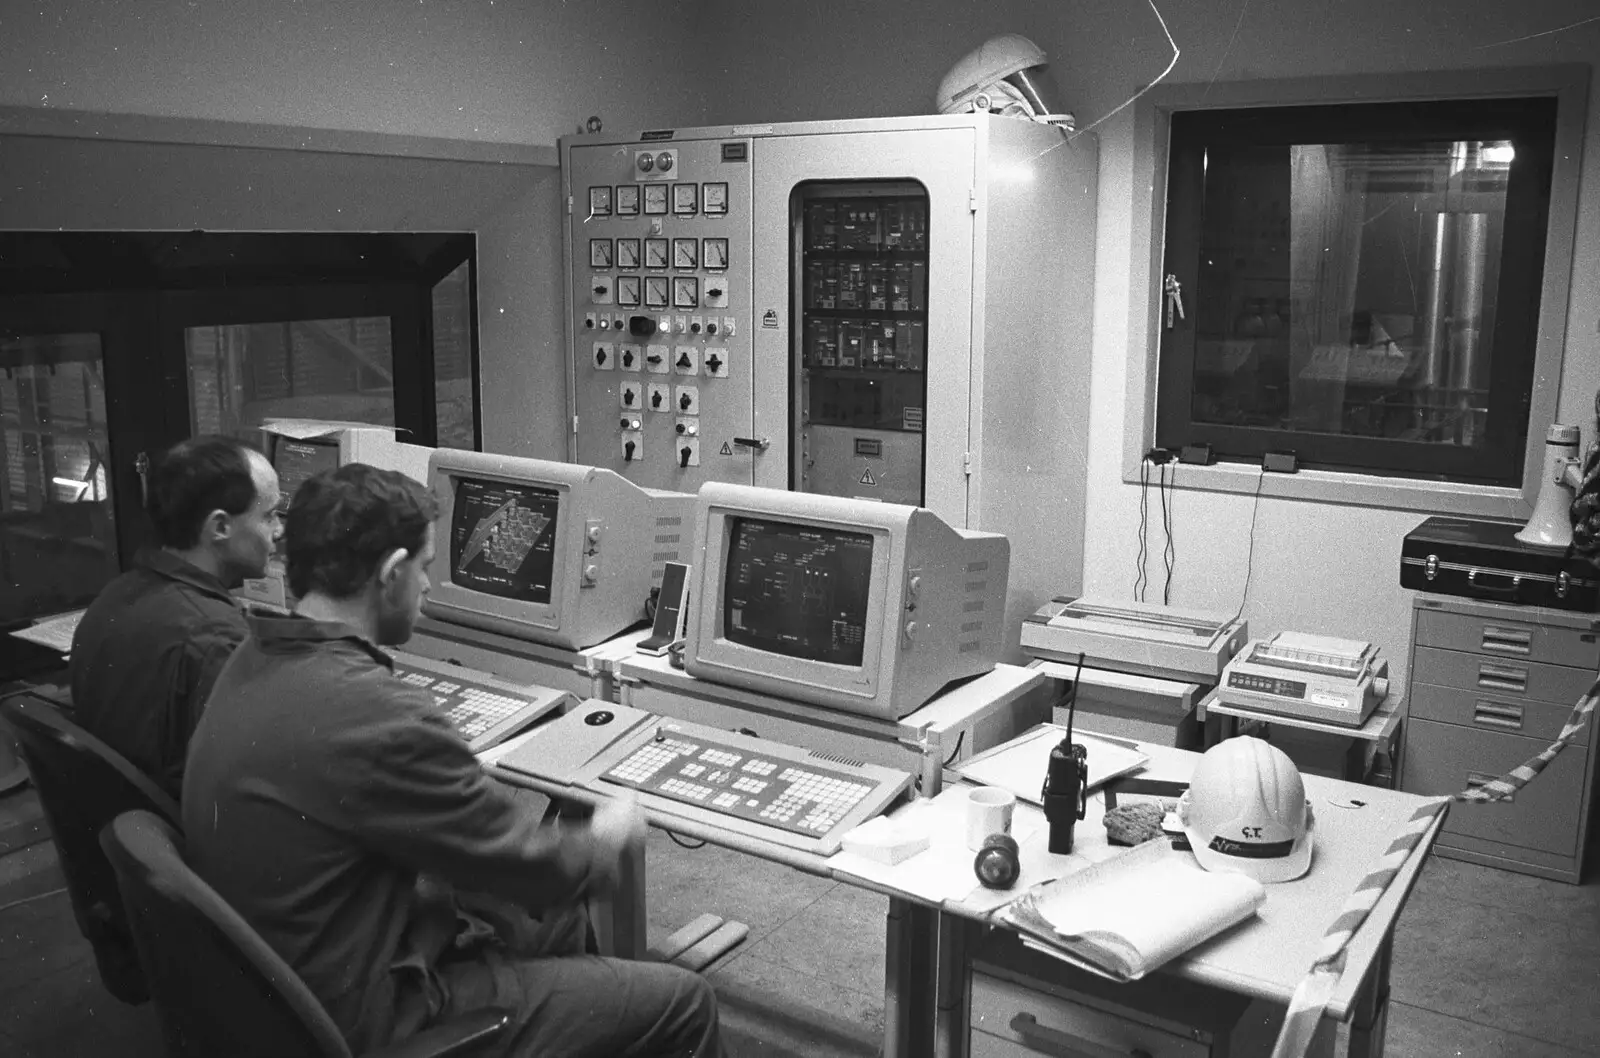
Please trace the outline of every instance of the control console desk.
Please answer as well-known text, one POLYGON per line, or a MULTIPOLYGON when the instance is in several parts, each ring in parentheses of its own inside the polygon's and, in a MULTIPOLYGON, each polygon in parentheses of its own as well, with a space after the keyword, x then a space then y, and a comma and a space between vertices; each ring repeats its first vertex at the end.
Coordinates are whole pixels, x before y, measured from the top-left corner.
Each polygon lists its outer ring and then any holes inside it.
POLYGON ((423 616, 405 649, 418 656, 478 669, 514 683, 537 685, 568 692, 581 699, 588 698, 617 701, 614 680, 615 669, 622 658, 634 655, 637 643, 648 635, 649 629, 643 627, 623 633, 600 644, 579 650, 561 648, 423 616))
POLYGON ((943 767, 1003 743, 1036 724, 1050 720, 1050 694, 1046 675, 1023 667, 999 663, 991 672, 951 686, 919 709, 898 720, 861 716, 697 679, 672 664, 669 658, 637 654, 620 661, 616 676, 619 703, 672 718, 743 733, 913 773, 924 797, 938 792, 943 767))

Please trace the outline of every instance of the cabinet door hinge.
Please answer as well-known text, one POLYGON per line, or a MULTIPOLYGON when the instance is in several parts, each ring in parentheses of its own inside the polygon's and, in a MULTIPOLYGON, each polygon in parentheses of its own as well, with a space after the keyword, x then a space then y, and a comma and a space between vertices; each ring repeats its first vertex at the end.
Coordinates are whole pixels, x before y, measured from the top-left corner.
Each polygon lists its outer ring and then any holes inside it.
POLYGON ((573 415, 571 423, 571 431, 574 436, 578 435, 579 425, 579 418, 577 415, 573 415))
POLYGON ((965 476, 970 477, 972 473, 972 458, 970 452, 965 452, 963 456, 963 471, 965 476))
POLYGON ((573 212, 573 197, 570 195, 566 197, 566 212, 569 217, 573 212))
POLYGON ((969 212, 976 214, 978 210, 978 198, 976 188, 971 188, 969 191, 969 212))

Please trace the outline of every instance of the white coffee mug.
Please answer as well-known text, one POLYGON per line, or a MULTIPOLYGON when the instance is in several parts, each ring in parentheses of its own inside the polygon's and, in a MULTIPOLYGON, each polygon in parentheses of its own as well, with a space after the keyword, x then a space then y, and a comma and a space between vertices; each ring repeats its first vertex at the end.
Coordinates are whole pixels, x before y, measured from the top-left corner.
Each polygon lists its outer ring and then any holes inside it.
POLYGON ((1010 833, 1016 798, 1011 792, 992 787, 977 787, 968 792, 966 841, 968 848, 974 851, 980 850, 986 837, 995 833, 1010 833))

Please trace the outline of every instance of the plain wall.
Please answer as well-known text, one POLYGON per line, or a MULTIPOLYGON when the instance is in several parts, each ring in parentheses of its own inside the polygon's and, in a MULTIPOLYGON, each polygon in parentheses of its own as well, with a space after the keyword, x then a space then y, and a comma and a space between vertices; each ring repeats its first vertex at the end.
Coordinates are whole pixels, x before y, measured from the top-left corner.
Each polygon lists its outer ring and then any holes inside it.
MULTIPOLYGON (((1455 0, 1344 0, 1336 4, 1290 0, 1101 0, 1049 3, 1002 0, 978 6, 954 0, 827 1, 804 4, 807 18, 796 19, 793 4, 708 0, 702 18, 716 61, 705 79, 706 120, 715 123, 856 117, 930 112, 940 77, 964 54, 992 35, 1021 32, 1046 50, 1065 105, 1084 127, 1101 120, 1161 73, 1173 54, 1154 11, 1158 7, 1181 52, 1168 84, 1594 61, 1600 57, 1600 8, 1591 0, 1455 0)), ((1182 489, 1171 502, 1176 556, 1171 603, 1231 613, 1241 605, 1255 635, 1286 628, 1377 641, 1400 677, 1407 663, 1412 595, 1398 584, 1402 537, 1424 519, 1420 512, 1278 500, 1182 489)), ((1129 290, 1130 263, 1149 249, 1129 239, 1137 192, 1148 202, 1150 173, 1134 174, 1132 106, 1099 123, 1100 163, 1094 351, 1090 405, 1082 410, 1092 437, 1086 512, 1084 590, 1113 599, 1132 599, 1138 547, 1140 487, 1122 482, 1121 459, 1130 316, 1143 328, 1146 291, 1129 290)), ((1593 400, 1600 373, 1600 114, 1591 85, 1559 414, 1560 421, 1583 424, 1586 442, 1593 438, 1593 400)), ((1160 600, 1163 580, 1160 500, 1150 489, 1148 599, 1160 600)))

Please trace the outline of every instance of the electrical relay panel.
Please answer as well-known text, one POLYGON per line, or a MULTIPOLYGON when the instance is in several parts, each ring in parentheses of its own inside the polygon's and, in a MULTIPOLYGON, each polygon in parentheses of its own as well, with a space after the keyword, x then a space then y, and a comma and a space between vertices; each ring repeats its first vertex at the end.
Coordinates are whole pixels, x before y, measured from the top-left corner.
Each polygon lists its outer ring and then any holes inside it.
POLYGON ((576 455, 587 463, 612 469, 640 483, 692 493, 705 481, 751 482, 753 381, 751 343, 751 184, 748 140, 726 139, 571 146, 565 157, 569 213, 570 298, 576 455))

